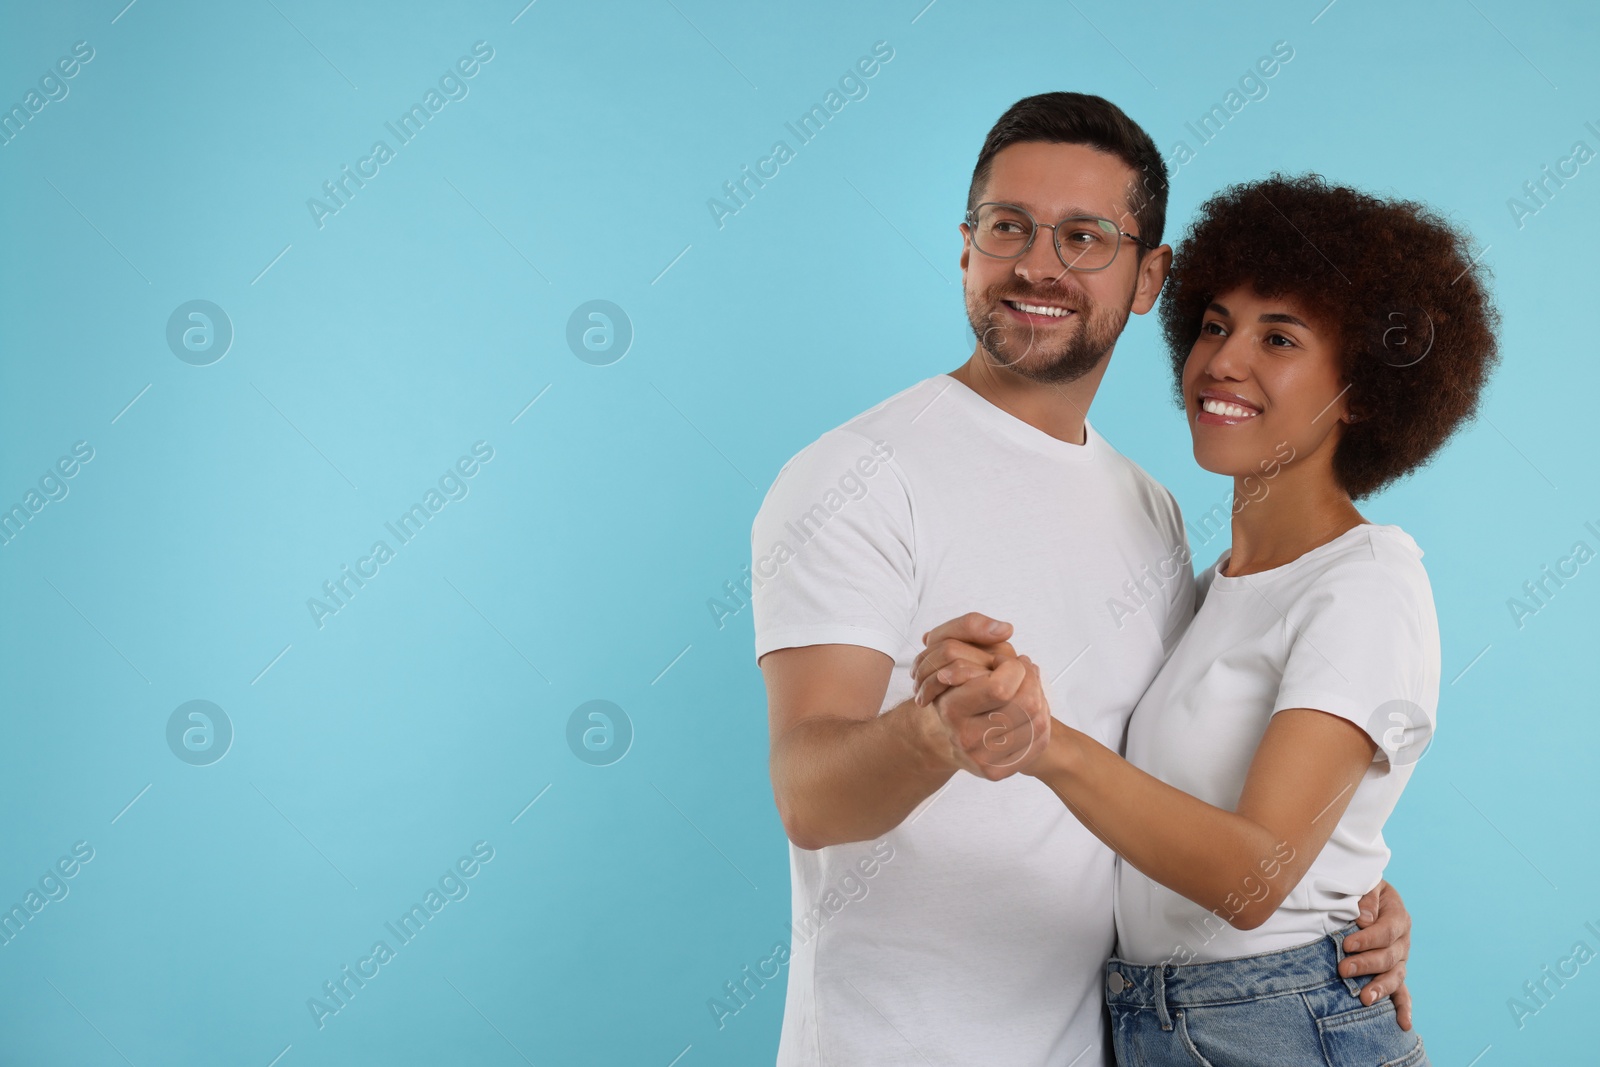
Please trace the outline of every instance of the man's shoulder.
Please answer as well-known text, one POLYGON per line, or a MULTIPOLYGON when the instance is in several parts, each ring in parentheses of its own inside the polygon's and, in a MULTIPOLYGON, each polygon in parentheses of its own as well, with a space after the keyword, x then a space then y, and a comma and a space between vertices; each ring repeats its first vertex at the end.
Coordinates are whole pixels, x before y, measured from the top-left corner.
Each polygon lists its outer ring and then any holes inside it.
POLYGON ((885 463, 892 458, 894 446, 904 442, 917 417, 950 381, 947 375, 936 375, 913 384, 821 434, 791 457, 780 470, 779 478, 790 469, 817 462, 834 465, 841 461, 848 462, 864 449, 873 450, 885 463))
MULTIPOLYGON (((1174 496, 1166 487, 1139 464, 1116 448, 1101 435, 1102 451, 1106 464, 1117 472, 1125 485, 1145 513, 1181 532, 1182 527, 1181 512, 1174 496)), ((1098 433, 1090 422, 1090 432, 1098 433)))
POLYGON ((919 434, 924 427, 914 424, 918 414, 941 390, 937 377, 919 381, 823 433, 793 455, 779 469, 765 495, 756 520, 757 528, 823 502, 829 506, 838 502, 863 500, 851 505, 859 520, 869 513, 898 528, 909 524, 911 510, 909 481, 899 461, 909 437, 919 434))
POLYGON ((930 402, 946 388, 956 383, 945 374, 939 374, 918 381, 854 416, 833 429, 828 433, 850 433, 870 438, 886 436, 891 433, 904 434, 930 402))

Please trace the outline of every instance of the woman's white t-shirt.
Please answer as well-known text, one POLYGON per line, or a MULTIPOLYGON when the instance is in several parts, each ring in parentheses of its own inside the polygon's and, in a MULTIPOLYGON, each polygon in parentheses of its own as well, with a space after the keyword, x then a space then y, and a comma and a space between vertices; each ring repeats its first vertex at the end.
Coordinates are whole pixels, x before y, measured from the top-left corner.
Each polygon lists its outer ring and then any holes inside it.
POLYGON ((1440 678, 1440 650, 1435 607, 1418 545, 1397 526, 1361 524, 1283 566, 1235 578, 1221 574, 1231 550, 1198 577, 1199 608, 1187 631, 1141 699, 1130 721, 1126 755, 1133 764, 1207 803, 1234 810, 1250 765, 1272 715, 1283 709, 1311 708, 1352 721, 1379 747, 1324 849, 1275 913, 1256 930, 1236 930, 1226 919, 1250 898, 1260 899, 1294 851, 1285 841, 1263 859, 1226 905, 1212 912, 1148 878, 1125 861, 1119 861, 1115 905, 1120 957, 1142 965, 1212 961, 1275 951, 1317 940, 1356 918, 1359 898, 1379 882, 1389 855, 1381 830, 1434 730, 1440 678))

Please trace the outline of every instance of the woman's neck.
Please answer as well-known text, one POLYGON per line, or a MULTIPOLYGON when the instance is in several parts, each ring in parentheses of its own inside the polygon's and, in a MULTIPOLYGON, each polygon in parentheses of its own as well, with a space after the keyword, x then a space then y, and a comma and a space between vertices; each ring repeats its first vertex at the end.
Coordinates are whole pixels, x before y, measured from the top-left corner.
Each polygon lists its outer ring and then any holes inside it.
POLYGON ((1232 545, 1225 569, 1227 577, 1249 575, 1281 566, 1366 522, 1344 490, 1336 483, 1330 466, 1325 468, 1292 465, 1282 468, 1275 479, 1265 480, 1259 475, 1235 478, 1234 501, 1244 500, 1243 506, 1237 506, 1231 521, 1232 545))

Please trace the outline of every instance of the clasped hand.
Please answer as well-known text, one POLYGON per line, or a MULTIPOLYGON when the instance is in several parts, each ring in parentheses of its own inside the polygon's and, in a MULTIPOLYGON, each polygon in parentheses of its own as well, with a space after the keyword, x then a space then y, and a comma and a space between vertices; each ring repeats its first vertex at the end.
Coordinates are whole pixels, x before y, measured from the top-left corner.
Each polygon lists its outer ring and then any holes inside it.
POLYGON ((933 750, 952 765, 989 780, 999 780, 1027 769, 1046 750, 1052 718, 1038 666, 1026 656, 1018 655, 1006 640, 1012 627, 977 613, 970 613, 943 624, 923 636, 926 647, 914 660, 912 670, 916 704, 930 710, 924 724, 933 750))

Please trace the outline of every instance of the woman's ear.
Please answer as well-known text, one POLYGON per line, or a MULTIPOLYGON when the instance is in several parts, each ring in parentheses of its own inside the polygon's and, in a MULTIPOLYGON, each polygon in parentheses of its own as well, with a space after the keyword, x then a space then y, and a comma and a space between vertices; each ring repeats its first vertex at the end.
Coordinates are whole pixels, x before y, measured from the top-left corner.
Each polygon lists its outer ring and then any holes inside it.
POLYGON ((1343 384, 1344 390, 1341 396, 1347 397, 1344 407, 1344 411, 1340 417, 1340 421, 1350 425, 1364 420, 1368 416, 1347 396, 1352 384, 1346 380, 1343 384))

